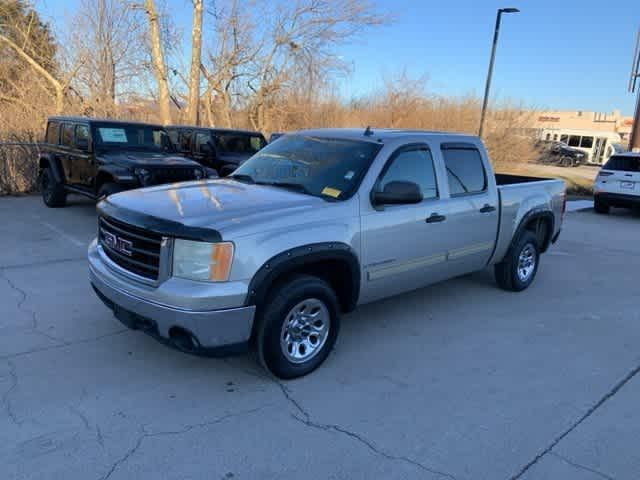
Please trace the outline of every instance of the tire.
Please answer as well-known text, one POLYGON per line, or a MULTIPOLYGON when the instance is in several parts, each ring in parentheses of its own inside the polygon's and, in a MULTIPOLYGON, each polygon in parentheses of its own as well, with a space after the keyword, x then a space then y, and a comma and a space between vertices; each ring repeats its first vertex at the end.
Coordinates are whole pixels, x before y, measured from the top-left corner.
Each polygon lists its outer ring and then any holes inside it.
POLYGON ((594 211, 599 214, 609 214, 610 210, 610 206, 605 203, 601 200, 596 197, 594 199, 594 211))
POLYGON ((340 324, 339 308, 335 292, 326 282, 317 277, 306 275, 296 275, 276 286, 271 293, 257 320, 255 334, 256 349, 260 362, 265 369, 281 379, 291 379, 309 374, 321 365, 332 350, 338 335, 340 324), (315 313, 315 317, 311 318, 312 323, 305 323, 305 319, 298 317, 304 311, 315 313), (320 331, 320 322, 324 325, 324 329, 320 331))
POLYGON ((56 181, 54 174, 50 166, 40 172, 39 184, 43 200, 46 205, 51 208, 57 208, 64 207, 66 203, 67 194, 64 188, 64 184, 60 182, 56 181))
POLYGON ((509 250, 503 261, 495 265, 494 269, 497 284, 504 290, 517 292, 522 291, 529 287, 534 280, 538 269, 540 257, 538 242, 534 233, 526 230, 520 236, 513 246, 509 250), (526 264, 527 268, 523 268, 526 264))
POLYGON ((105 183, 99 188, 97 196, 98 200, 102 200, 113 194, 118 193, 125 190, 124 186, 114 183, 105 183))

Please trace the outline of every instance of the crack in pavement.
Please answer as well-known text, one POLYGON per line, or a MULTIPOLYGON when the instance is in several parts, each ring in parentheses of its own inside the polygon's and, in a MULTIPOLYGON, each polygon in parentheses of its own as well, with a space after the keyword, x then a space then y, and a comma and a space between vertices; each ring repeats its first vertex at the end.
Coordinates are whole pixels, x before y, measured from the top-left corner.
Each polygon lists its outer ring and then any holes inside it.
POLYGON ((6 411, 8 416, 15 425, 21 426, 23 422, 19 420, 17 416, 13 410, 9 397, 18 384, 18 379, 14 363, 9 360, 6 362, 9 366, 9 375, 11 379, 11 384, 8 390, 3 394, 2 399, 2 404, 6 411))
POLYGON ((94 337, 78 340, 74 342, 67 342, 63 344, 55 345, 47 347, 43 347, 30 350, 2 356, 0 356, 0 360, 6 360, 42 352, 61 349, 63 348, 70 347, 82 344, 96 342, 109 337, 120 335, 129 331, 129 329, 126 328, 94 337))
POLYGON ((27 292, 16 285, 9 277, 5 275, 2 269, 0 269, 0 276, 6 281, 10 288, 19 294, 21 298, 16 305, 17 309, 31 316, 32 322, 31 330, 59 344, 65 345, 69 344, 66 341, 55 337, 43 331, 39 327, 39 323, 36 311, 26 308, 24 305, 28 298, 27 292))
POLYGON ((262 406, 256 408, 240 412, 228 414, 203 423, 188 425, 179 430, 171 431, 162 431, 150 433, 146 431, 144 425, 141 429, 142 433, 137 439, 133 447, 126 452, 123 456, 113 463, 105 475, 99 478, 102 480, 107 480, 112 476, 114 472, 130 459, 141 447, 145 439, 166 436, 182 435, 190 432, 196 429, 209 427, 223 422, 231 418, 253 414, 266 408, 268 406, 262 406))
POLYGON ((272 379, 279 387, 286 400, 299 412, 305 417, 301 418, 295 414, 291 414, 292 418, 306 426, 328 432, 332 432, 344 435, 362 444, 376 455, 392 461, 401 461, 409 464, 429 473, 453 480, 457 478, 452 474, 437 470, 422 463, 405 456, 393 455, 375 446, 374 443, 363 436, 338 425, 332 424, 323 424, 315 422, 311 419, 311 416, 293 396, 287 387, 279 380, 274 377, 272 379))
POLYGON ((595 469, 578 463, 564 456, 552 451, 548 453, 555 457, 573 467, 582 470, 590 472, 607 480, 615 480, 615 478, 595 469))
POLYGON ((608 400, 617 394, 620 389, 621 389, 640 372, 640 364, 628 373, 619 381, 603 396, 576 421, 572 425, 556 438, 543 450, 536 455, 531 461, 521 468, 519 472, 512 476, 509 480, 518 480, 532 467, 536 464, 546 455, 553 452, 552 451, 557 445, 587 419, 608 400))

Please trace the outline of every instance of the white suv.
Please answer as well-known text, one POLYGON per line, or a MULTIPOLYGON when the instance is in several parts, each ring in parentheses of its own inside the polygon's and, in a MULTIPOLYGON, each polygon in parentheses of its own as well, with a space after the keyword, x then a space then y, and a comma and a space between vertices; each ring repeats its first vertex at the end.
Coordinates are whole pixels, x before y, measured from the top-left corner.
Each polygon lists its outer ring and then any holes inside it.
POLYGON ((594 208, 596 212, 604 214, 609 213, 610 207, 635 208, 640 207, 640 153, 623 153, 612 156, 602 168, 596 178, 594 185, 594 208))

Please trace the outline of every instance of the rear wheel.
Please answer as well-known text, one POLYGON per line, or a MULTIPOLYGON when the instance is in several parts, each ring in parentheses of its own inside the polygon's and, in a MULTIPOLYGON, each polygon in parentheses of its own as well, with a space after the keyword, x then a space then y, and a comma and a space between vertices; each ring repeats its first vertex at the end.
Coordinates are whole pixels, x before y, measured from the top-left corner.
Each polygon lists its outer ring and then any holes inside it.
POLYGON ((57 181, 51 168, 52 167, 45 167, 40 173, 39 184, 44 204, 52 208, 64 207, 66 204, 66 200, 67 194, 62 183, 57 181))
POLYGON ((517 241, 511 248, 501 263, 495 265, 494 270, 497 283, 503 289, 517 292, 526 289, 533 281, 537 273, 540 258, 538 242, 536 236, 533 232, 526 230, 521 235, 517 241))
POLYGON ((256 339, 258 356, 263 367, 279 378, 288 379, 303 376, 313 371, 324 362, 334 345, 339 331, 339 312, 337 299, 333 290, 324 280, 308 275, 297 275, 275 288, 257 320, 256 329, 256 339))
POLYGON ((594 196, 594 209, 596 213, 603 214, 608 214, 610 211, 610 207, 596 196, 595 198, 594 196))

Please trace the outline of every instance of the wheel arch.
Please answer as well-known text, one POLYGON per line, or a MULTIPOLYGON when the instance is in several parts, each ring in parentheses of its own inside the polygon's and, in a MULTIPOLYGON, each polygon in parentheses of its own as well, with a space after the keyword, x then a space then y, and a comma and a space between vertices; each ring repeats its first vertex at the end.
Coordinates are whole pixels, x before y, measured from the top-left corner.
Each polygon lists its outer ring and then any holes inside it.
POLYGON ((256 305, 258 311, 263 305, 274 287, 284 282, 293 275, 300 274, 309 274, 321 278, 329 283, 336 293, 342 310, 348 312, 354 310, 360 294, 360 265, 356 255, 349 245, 339 242, 323 242, 296 247, 282 252, 269 259, 255 274, 250 282, 246 305, 256 305))
POLYGON ((45 153, 40 155, 38 159, 38 166, 40 170, 48 168, 51 168, 54 178, 57 182, 64 183, 64 177, 62 168, 60 162, 53 156, 45 153))
POLYGON ((544 210, 546 211, 532 211, 526 214, 522 219, 511 241, 510 250, 524 231, 530 231, 535 234, 539 244, 540 253, 546 252, 549 247, 554 232, 555 220, 553 212, 544 210))

